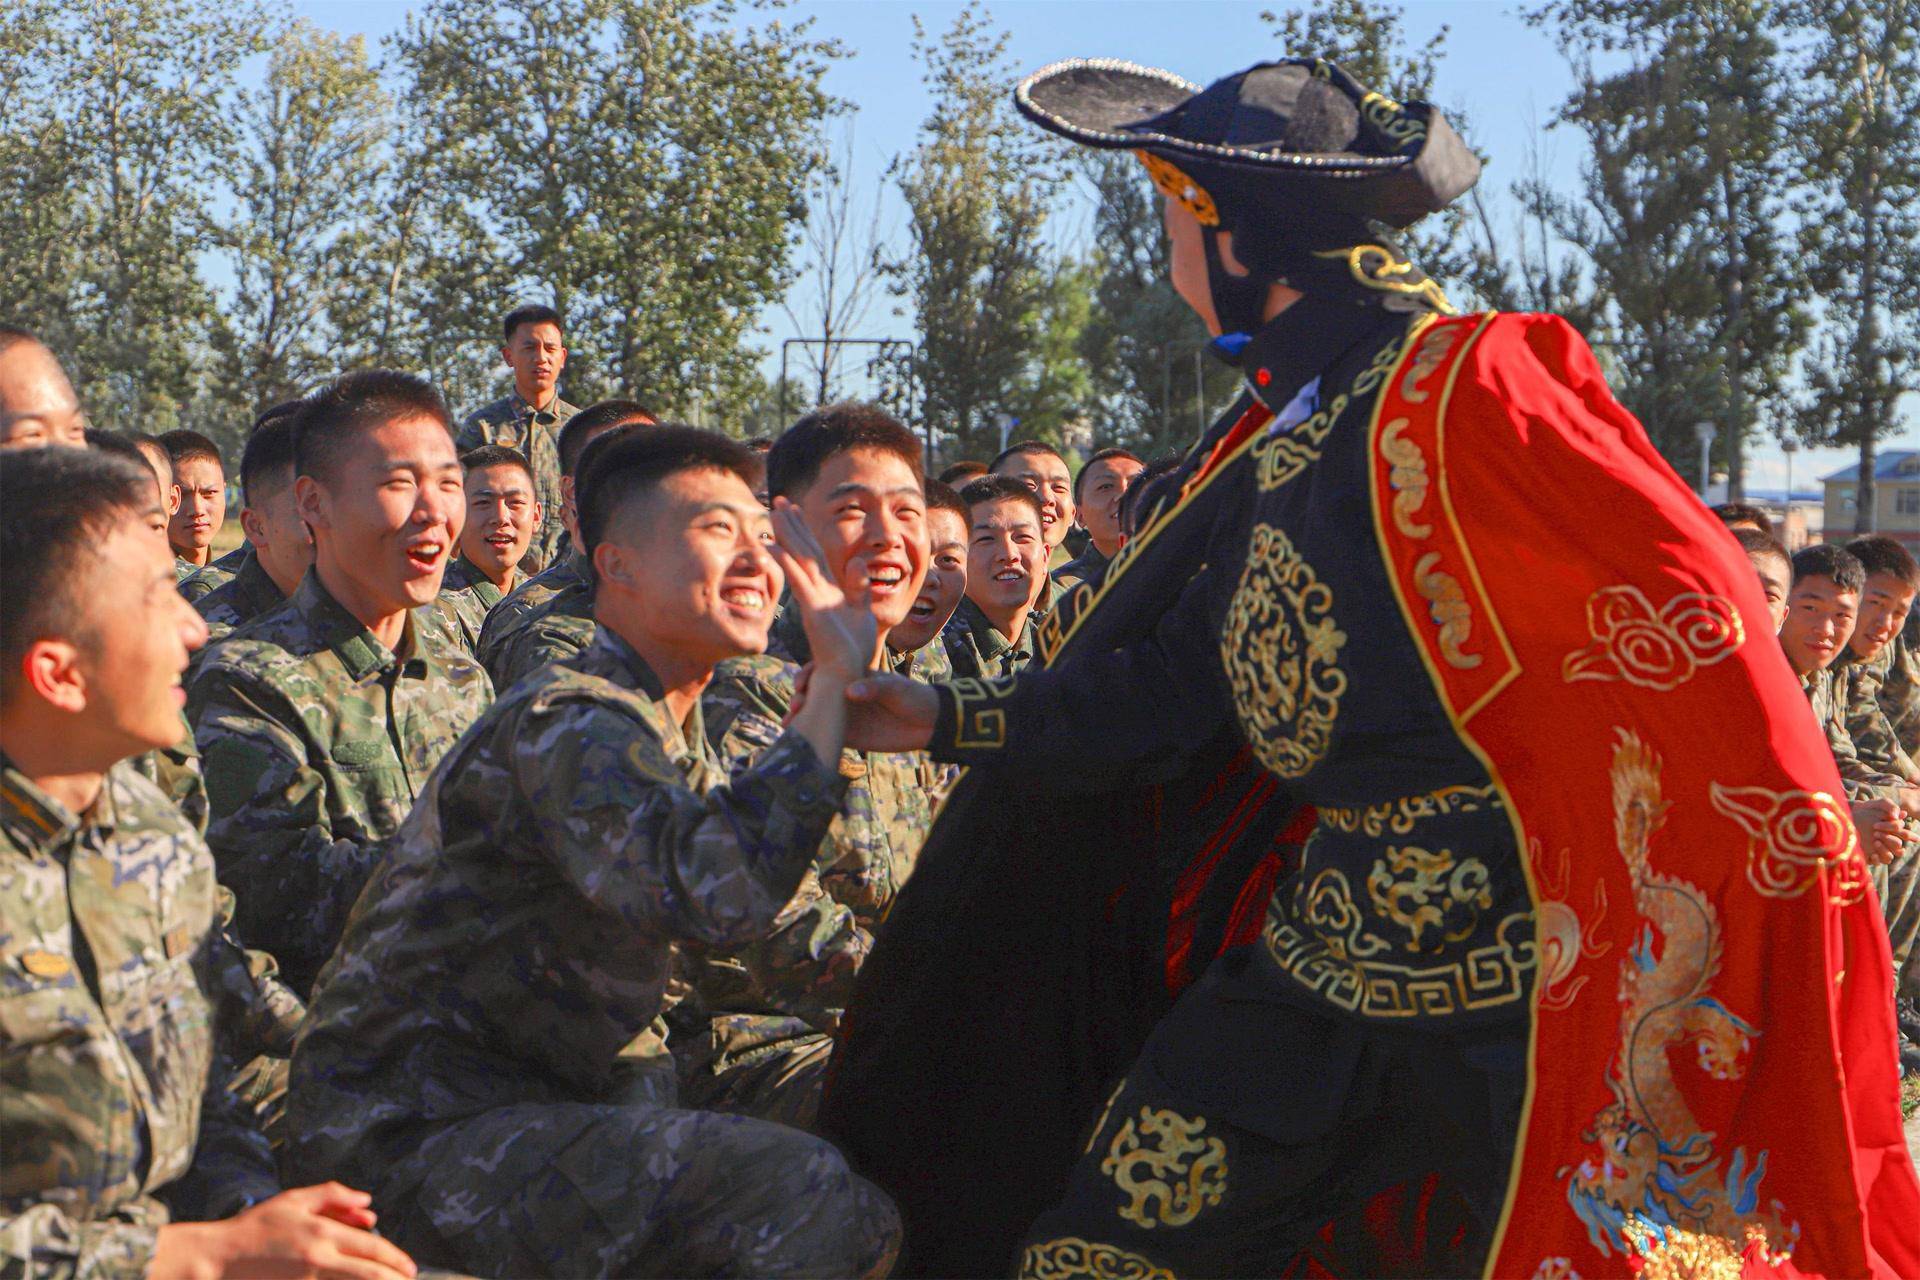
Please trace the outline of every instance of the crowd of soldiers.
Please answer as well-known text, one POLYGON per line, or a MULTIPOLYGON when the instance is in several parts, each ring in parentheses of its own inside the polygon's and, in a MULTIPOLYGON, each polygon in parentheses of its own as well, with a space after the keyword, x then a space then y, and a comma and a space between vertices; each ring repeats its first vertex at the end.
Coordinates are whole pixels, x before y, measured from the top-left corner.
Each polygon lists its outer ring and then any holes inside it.
MULTIPOLYGON (((558 314, 529 305, 502 323, 515 390, 457 425, 432 386, 402 372, 357 372, 258 416, 239 460, 241 549, 214 559, 228 482, 220 452, 197 432, 136 436, 91 428, 56 360, 25 330, 0 332, 0 474, 8 596, 0 700, 0 1043, 7 1060, 0 1272, 33 1276, 283 1274, 393 1276, 427 1265, 485 1274, 882 1274, 899 1245, 889 1200, 811 1132, 843 1009, 879 922, 910 873, 952 772, 923 753, 848 748, 846 707, 871 669, 928 681, 1009 675, 1033 660, 1035 631, 1071 583, 1097 579, 1128 536, 1132 509, 1167 466, 1103 448, 1078 468, 1041 442, 926 477, 916 436, 877 406, 830 404, 758 446, 659 420, 627 399, 576 409, 556 393, 567 354, 558 314)), ((1719 508, 1753 560, 1785 651, 1828 734, 1892 932, 1896 965, 1911 967, 1920 909, 1909 823, 1920 815, 1920 647, 1911 618, 1920 566, 1885 536, 1785 553, 1760 509, 1719 508)))
POLYGON ((192 430, 150 437, 93 428, 53 355, 26 330, 0 332, 0 481, 8 594, 0 730, 6 1160, 0 1274, 243 1275, 272 1259, 290 1273, 383 1277, 428 1265, 489 1274, 879 1274, 898 1245, 893 1208, 809 1130, 850 986, 954 773, 920 753, 847 749, 845 688, 873 668, 924 680, 1008 675, 1033 659, 1033 633, 1068 584, 1098 575, 1122 543, 1140 480, 1159 474, 1125 449, 1101 449, 1074 475, 1061 453, 1034 441, 929 478, 916 436, 877 406, 845 402, 813 411, 768 445, 661 422, 631 400, 575 408, 556 393, 567 354, 557 313, 532 305, 505 316, 503 352, 515 389, 458 424, 430 384, 402 372, 359 371, 257 417, 237 462, 242 547, 216 559, 228 482, 219 449, 192 430))

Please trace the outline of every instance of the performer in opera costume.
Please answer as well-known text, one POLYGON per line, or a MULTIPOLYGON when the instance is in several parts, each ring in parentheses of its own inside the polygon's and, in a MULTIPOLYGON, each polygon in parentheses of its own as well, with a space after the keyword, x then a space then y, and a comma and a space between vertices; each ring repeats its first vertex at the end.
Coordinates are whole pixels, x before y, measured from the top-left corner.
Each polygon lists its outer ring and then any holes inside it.
POLYGON ((1424 1272, 1527 1276, 1810 1274, 1920 1276, 1920 1191, 1900 1135, 1889 951, 1833 762, 1776 642, 1748 561, 1611 396, 1581 336, 1551 315, 1453 315, 1439 289, 1377 237, 1445 206, 1477 177, 1478 164, 1432 106, 1388 100, 1322 60, 1265 63, 1201 89, 1166 72, 1098 59, 1049 66, 1016 89, 1020 111, 1076 144, 1136 151, 1164 198, 1175 286, 1239 360, 1246 392, 1173 472, 1101 582, 1079 586, 1042 637, 1045 665, 1007 680, 930 687, 874 676, 849 734, 874 748, 922 747, 969 766, 864 970, 839 1049, 821 1124, 903 1207, 912 1273, 1127 1277, 1424 1272))

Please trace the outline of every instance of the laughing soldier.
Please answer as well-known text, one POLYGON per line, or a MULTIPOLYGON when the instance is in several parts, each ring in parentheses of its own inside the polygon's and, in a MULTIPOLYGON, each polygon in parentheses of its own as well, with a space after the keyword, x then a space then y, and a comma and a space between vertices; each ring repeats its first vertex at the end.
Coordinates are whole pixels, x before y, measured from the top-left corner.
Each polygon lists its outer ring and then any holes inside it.
MULTIPOLYGON (((1747 561, 1612 397, 1580 335, 1551 315, 1453 315, 1436 285, 1375 235, 1441 209, 1475 180, 1478 164, 1432 106, 1392 102, 1322 60, 1253 67, 1202 90, 1167 73, 1104 60, 1055 64, 1016 90, 1024 115, 1081 146, 1134 151, 1164 198, 1173 283, 1245 375, 1243 395, 1148 500, 1139 529, 1097 587, 1078 586, 1041 634, 1037 670, 934 688, 873 676, 851 740, 970 764, 862 975, 822 1123, 902 1203, 916 1272, 1018 1265, 1029 1276, 1439 1272, 1561 1276, 1778 1262, 1827 1275, 1915 1274, 1920 1193, 1899 1139, 1888 952, 1834 767, 1778 648, 1747 561), (1235 908, 1265 923, 1206 967, 1121 1072, 1099 995, 1112 928, 1088 890, 1140 822, 1128 789, 1195 795, 1196 748, 1234 727, 1278 796, 1317 814, 1304 850, 1268 894, 1256 877, 1235 908), (967 1242, 939 1235, 938 1216, 983 1188, 967 1242), (1026 1105, 1028 1096, 1062 1104, 1063 1122, 1026 1105), (1051 932, 1009 942, 1038 912, 1051 932)), ((1185 893, 1240 844, 1238 814, 1197 840, 1171 801, 1151 819, 1160 838, 1193 849, 1152 949, 1173 982, 1185 893)))

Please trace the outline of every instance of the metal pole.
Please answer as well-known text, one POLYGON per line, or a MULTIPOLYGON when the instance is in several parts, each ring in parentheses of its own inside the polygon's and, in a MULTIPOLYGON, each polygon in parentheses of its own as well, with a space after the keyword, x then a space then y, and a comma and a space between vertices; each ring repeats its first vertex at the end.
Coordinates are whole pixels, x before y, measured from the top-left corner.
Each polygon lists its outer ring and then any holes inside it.
POLYGON ((788 353, 793 339, 782 342, 781 353, 781 361, 778 391, 779 421, 778 428, 783 431, 789 420, 787 404, 788 370, 788 353))

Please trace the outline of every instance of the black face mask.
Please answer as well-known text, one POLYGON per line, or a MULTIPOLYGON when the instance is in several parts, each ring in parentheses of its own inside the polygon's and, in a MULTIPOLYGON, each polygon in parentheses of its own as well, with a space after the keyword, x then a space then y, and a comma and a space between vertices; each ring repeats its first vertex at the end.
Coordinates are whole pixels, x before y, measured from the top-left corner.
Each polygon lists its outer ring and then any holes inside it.
POLYGON ((1219 235, 1216 229, 1208 228, 1202 234, 1207 266, 1209 289, 1216 316, 1224 333, 1255 333, 1265 324, 1264 313, 1271 282, 1253 274, 1235 276, 1226 269, 1219 248, 1219 235))

